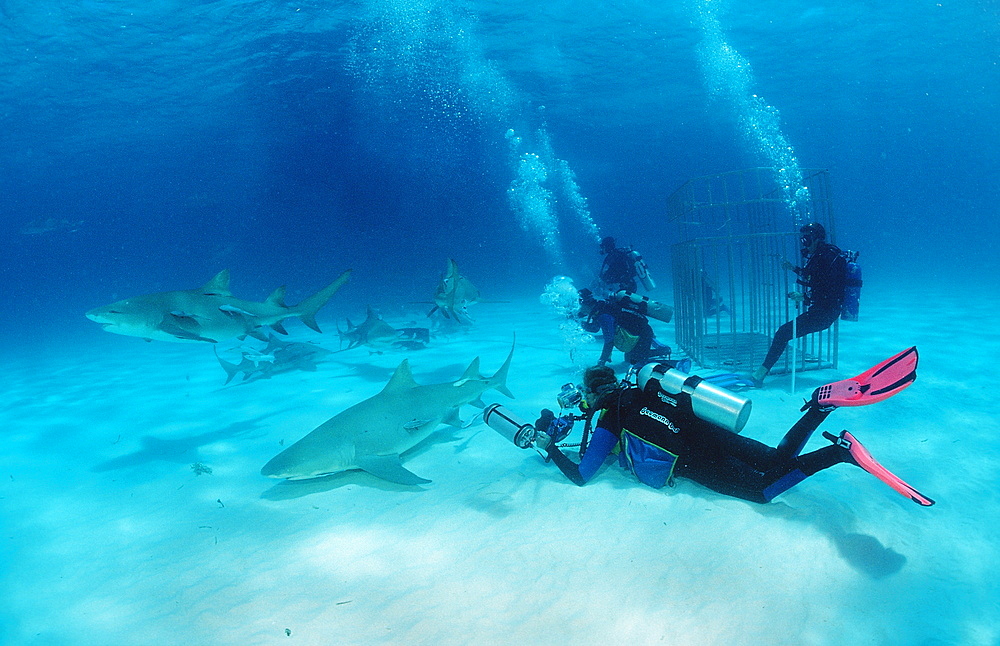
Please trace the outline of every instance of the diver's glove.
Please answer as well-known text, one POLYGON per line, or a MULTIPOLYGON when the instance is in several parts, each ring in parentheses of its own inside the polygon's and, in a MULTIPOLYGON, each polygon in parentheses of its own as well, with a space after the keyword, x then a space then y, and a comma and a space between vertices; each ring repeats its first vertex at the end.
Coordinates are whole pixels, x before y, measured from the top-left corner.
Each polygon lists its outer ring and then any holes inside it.
POLYGON ((544 408, 535 423, 535 433, 534 446, 542 451, 547 451, 556 446, 556 444, 566 438, 572 430, 574 421, 572 416, 555 417, 553 411, 544 408))
POLYGON ((572 417, 566 416, 562 416, 552 420, 546 432, 551 438, 552 445, 566 438, 572 430, 573 426, 573 421, 572 417))
POLYGON ((553 411, 547 408, 542 410, 539 417, 534 424, 535 432, 534 446, 540 450, 546 451, 549 445, 553 443, 552 438, 548 432, 549 428, 555 420, 555 416, 553 411))

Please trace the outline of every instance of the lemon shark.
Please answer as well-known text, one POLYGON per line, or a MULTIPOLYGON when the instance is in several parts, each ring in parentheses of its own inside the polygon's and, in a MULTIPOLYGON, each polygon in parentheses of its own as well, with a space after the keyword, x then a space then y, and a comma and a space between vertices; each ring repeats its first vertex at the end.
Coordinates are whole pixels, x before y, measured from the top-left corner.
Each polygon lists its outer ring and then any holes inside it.
POLYGON ((467 311, 467 306, 480 300, 480 292, 469 280, 460 273, 456 262, 449 258, 446 270, 441 279, 435 293, 434 300, 435 306, 428 312, 428 316, 432 315, 435 311, 439 311, 447 318, 453 319, 461 323, 468 323, 472 320, 467 311))
POLYGON ((295 306, 290 307, 284 304, 285 286, 279 287, 263 302, 244 301, 233 296, 229 290, 230 270, 224 270, 202 286, 191 290, 163 292, 133 297, 94 309, 86 313, 86 317, 100 324, 109 332, 152 340, 215 343, 224 339, 249 335, 264 341, 268 340, 260 328, 267 326, 282 334, 286 333, 281 322, 288 317, 298 317, 311 329, 321 333, 315 319, 316 313, 349 278, 350 270, 344 271, 335 281, 295 306))
POLYGON ((346 351, 364 345, 372 348, 381 355, 381 348, 390 349, 407 349, 411 350, 424 348, 430 342, 430 332, 428 328, 394 328, 387 323, 369 306, 366 313, 366 318, 360 325, 355 325, 347 318, 347 331, 339 331, 342 345, 345 339, 348 343, 346 351))
POLYGON ((403 360, 381 392, 340 412, 270 460, 261 470, 261 474, 268 477, 299 480, 319 477, 347 470, 362 470, 383 479, 400 484, 415 485, 430 482, 405 469, 400 462, 400 455, 424 440, 442 423, 462 428, 458 407, 467 404, 483 405, 481 394, 492 388, 509 397, 513 397, 505 384, 514 349, 513 345, 501 368, 490 378, 479 374, 479 357, 475 358, 458 381, 419 386, 414 380, 408 360, 403 360))
POLYGON ((345 339, 348 343, 347 350, 363 345, 377 346, 384 345, 390 345, 398 338, 398 332, 383 320, 372 308, 368 305, 365 320, 359 325, 355 325, 347 318, 347 330, 342 332, 338 330, 342 344, 345 339))
POLYGON ((267 347, 261 351, 243 350, 240 364, 235 364, 221 358, 216 350, 215 355, 227 376, 225 384, 229 384, 238 374, 243 373, 242 382, 249 382, 261 379, 270 379, 272 376, 297 370, 315 372, 319 363, 333 352, 313 343, 287 342, 279 339, 272 334, 269 338, 267 347))

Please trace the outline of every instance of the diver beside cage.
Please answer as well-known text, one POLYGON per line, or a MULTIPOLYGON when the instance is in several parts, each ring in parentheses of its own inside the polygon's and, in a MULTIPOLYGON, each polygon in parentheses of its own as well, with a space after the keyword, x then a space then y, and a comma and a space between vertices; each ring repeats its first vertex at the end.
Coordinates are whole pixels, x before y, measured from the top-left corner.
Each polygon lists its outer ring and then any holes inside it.
POLYGON ((619 248, 614 238, 609 236, 602 239, 599 248, 601 253, 605 257, 599 272, 599 280, 603 287, 613 292, 623 290, 635 294, 639 283, 648 291, 655 289, 655 282, 649 273, 648 267, 641 254, 630 247, 619 248))
POLYGON ((824 330, 832 326, 840 317, 845 316, 846 320, 857 320, 858 299, 860 295, 860 270, 856 262, 857 253, 848 254, 826 241, 826 230, 821 224, 813 222, 800 228, 801 255, 807 261, 801 268, 784 259, 782 267, 796 274, 798 283, 804 290, 788 293, 789 298, 806 304, 806 310, 777 329, 762 364, 750 376, 756 387, 762 387, 765 378, 793 339, 824 330))
POLYGON ((802 455, 801 451, 817 427, 836 407, 868 405, 892 396, 916 380, 917 348, 909 348, 856 377, 818 387, 802 408, 804 413, 774 448, 739 434, 749 416, 751 401, 677 369, 677 362, 650 364, 639 370, 635 382, 619 381, 611 368, 597 365, 585 371, 583 392, 577 401, 572 383, 565 385, 558 400, 563 411, 577 404, 584 413, 556 415, 546 408, 534 425, 524 423, 499 403, 486 409, 483 421, 520 447, 537 449, 573 482, 581 487, 594 476, 615 448, 619 448, 619 464, 649 486, 660 488, 679 477, 692 480, 719 493, 758 503, 767 503, 811 475, 837 464, 848 463, 861 467, 903 495, 924 507, 935 503, 880 465, 848 430, 836 435, 822 433, 833 444, 802 455), (580 446, 581 462, 576 463, 563 453, 559 443, 569 435, 575 421, 586 421, 580 446))
POLYGON ((669 322, 672 309, 646 297, 623 291, 611 295, 605 299, 597 300, 590 289, 584 288, 579 291, 579 310, 580 328, 591 333, 601 332, 603 339, 603 348, 598 363, 603 365, 611 361, 613 349, 621 350, 627 363, 641 365, 655 357, 669 357, 671 348, 656 339, 648 318, 650 316, 669 322))

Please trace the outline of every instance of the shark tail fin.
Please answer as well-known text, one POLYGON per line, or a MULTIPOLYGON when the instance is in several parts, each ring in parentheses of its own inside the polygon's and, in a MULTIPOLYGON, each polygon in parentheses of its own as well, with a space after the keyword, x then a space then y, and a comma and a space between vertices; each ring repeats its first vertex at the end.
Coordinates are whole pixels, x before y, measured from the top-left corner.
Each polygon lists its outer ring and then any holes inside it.
POLYGON ((315 294, 307 298, 294 308, 296 316, 299 316, 303 323, 317 332, 321 332, 315 319, 316 314, 328 301, 341 286, 346 283, 352 270, 348 269, 341 274, 335 281, 315 294))
POLYGON ((224 360, 219 355, 214 345, 213 347, 213 351, 221 366, 227 374, 227 378, 225 384, 229 384, 239 371, 239 367, 237 365, 224 360))
POLYGON ((504 363, 501 367, 490 379, 490 385, 499 392, 511 398, 515 397, 506 386, 506 382, 516 343, 516 334, 515 336, 510 351, 504 363))

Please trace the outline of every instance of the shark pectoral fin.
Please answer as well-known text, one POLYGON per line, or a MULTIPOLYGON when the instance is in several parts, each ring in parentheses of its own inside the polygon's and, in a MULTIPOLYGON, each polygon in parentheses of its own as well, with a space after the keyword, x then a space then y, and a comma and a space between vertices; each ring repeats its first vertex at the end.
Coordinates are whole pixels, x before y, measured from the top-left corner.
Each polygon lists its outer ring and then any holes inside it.
POLYGON ((372 455, 360 457, 356 462, 359 468, 375 476, 391 482, 406 485, 416 485, 425 484, 432 481, 420 477, 402 467, 398 453, 391 455, 372 455))
POLYGON ((256 328, 248 329, 247 334, 260 341, 267 342, 269 338, 263 332, 256 328))
POLYGON ((270 326, 273 330, 283 335, 287 335, 287 332, 279 320, 278 322, 272 323, 270 326))
POLYGON ((460 419, 458 407, 451 409, 442 420, 442 423, 459 428, 465 428, 465 423, 460 419))
POLYGON ((164 316, 164 321, 169 320, 173 320, 179 323, 185 323, 191 325, 198 325, 197 316, 183 311, 176 310, 170 312, 164 316))
POLYGON ((486 408, 486 404, 481 397, 480 397, 475 400, 471 402, 469 402, 470 404, 477 407, 481 409, 485 409, 486 408))

